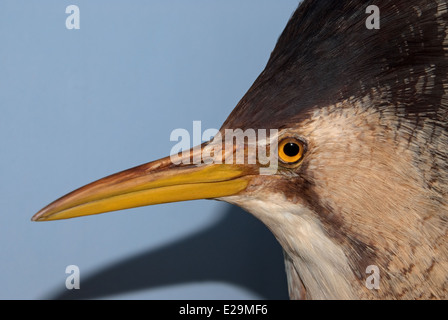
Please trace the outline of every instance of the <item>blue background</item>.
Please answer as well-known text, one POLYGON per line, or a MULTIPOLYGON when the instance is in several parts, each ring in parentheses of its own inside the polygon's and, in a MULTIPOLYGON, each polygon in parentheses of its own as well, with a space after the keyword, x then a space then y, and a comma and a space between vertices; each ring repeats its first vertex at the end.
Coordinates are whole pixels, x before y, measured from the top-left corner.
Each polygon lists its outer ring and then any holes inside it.
POLYGON ((204 200, 140 208, 77 219, 42 223, 30 222, 31 215, 53 200, 89 182, 118 171, 168 155, 175 142, 170 142, 170 133, 177 128, 184 128, 191 132, 193 120, 202 120, 202 130, 219 127, 262 70, 281 32, 298 4, 298 0, 154 1, 35 1, 1 0, 0 5, 0 250, 0 299, 104 298, 114 299, 284 299, 288 297, 281 249, 267 228, 249 214, 228 204, 204 200), (65 289, 65 267, 76 264, 81 270, 81 290, 65 289), (72 3, 80 7, 80 30, 67 30, 65 8, 72 3))

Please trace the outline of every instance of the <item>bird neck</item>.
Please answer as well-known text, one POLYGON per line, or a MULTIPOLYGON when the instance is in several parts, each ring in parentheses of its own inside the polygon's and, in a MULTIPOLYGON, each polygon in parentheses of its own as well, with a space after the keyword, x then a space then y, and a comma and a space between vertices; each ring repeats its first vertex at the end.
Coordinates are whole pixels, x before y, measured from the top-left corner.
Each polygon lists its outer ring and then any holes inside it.
POLYGON ((229 202, 237 204, 253 214, 265 224, 272 232, 284 249, 285 262, 290 298, 295 299, 350 299, 357 298, 357 294, 353 289, 352 283, 357 281, 349 266, 349 262, 344 254, 343 249, 328 236, 311 210, 304 206, 288 203, 281 194, 273 194, 268 201, 264 199, 234 197, 225 199, 229 202))
MULTIPOLYGON (((390 232, 396 233, 396 239, 391 242, 386 223, 381 231, 384 239, 372 229, 372 237, 378 242, 367 244, 361 242, 348 231, 343 240, 339 237, 335 237, 309 207, 287 201, 281 193, 269 195, 262 199, 251 197, 227 197, 225 201, 241 206, 262 221, 271 231, 284 249, 285 263, 290 299, 410 299, 421 298, 426 299, 447 297, 448 278, 447 274, 448 264, 446 257, 447 247, 443 236, 437 236, 448 232, 445 222, 443 229, 439 223, 430 219, 426 221, 426 226, 422 225, 420 232, 408 232, 416 238, 412 241, 405 237, 406 226, 402 226, 402 231, 395 229, 390 232), (416 241, 421 244, 415 246, 416 241)), ((409 209, 409 216, 416 214, 409 209)), ((445 205, 441 211, 448 209, 445 205)))

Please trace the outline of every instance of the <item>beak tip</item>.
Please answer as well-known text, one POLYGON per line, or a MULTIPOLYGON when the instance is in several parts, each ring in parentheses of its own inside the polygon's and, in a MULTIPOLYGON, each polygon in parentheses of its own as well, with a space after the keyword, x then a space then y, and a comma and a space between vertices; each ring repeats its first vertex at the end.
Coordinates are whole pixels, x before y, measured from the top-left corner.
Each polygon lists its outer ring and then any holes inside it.
POLYGON ((46 220, 44 214, 43 210, 40 210, 40 211, 33 215, 31 219, 31 221, 35 222, 44 221, 46 220))

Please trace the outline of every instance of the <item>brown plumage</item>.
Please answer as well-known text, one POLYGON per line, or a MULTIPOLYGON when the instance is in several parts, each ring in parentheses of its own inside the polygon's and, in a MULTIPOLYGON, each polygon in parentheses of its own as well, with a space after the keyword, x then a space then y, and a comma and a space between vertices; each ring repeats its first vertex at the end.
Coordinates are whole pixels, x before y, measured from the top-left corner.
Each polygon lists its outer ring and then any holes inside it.
MULTIPOLYGON (((296 137, 306 145, 306 151, 300 162, 292 165, 280 165, 277 173, 270 176, 257 175, 251 166, 238 166, 239 173, 227 177, 241 184, 237 188, 212 195, 204 193, 206 198, 215 198, 241 206, 263 221, 276 237, 284 250, 290 295, 294 299, 448 299, 448 123, 448 2, 441 0, 376 0, 372 1, 346 0, 331 1, 305 0, 294 13, 281 36, 264 70, 225 122, 221 130, 224 135, 225 129, 279 129, 279 138, 296 137), (380 10, 380 30, 366 28, 366 8, 375 4, 380 10), (366 283, 368 265, 379 269, 379 289, 369 289, 366 283)), ((180 174, 208 167, 201 165, 174 165, 165 159, 99 181, 60 199, 37 214, 35 220, 55 219, 122 209, 131 205, 98 209, 97 200, 131 192, 137 189, 112 189, 118 182, 127 188, 138 179, 150 179, 151 188, 171 186, 171 180, 164 182, 165 175, 180 174)), ((158 201, 140 201, 137 205, 192 199, 197 197, 180 196, 158 201)), ((220 174, 213 181, 224 181, 220 174)))
MULTIPOLYGON (((317 252, 314 261, 304 261, 306 246, 288 245, 293 241, 300 242, 295 227, 286 228, 256 205, 246 200, 235 202, 251 211, 268 225, 285 248, 291 298, 448 298, 448 169, 447 165, 448 145, 448 22, 447 1, 311 1, 303 3, 293 15, 280 38, 265 69, 224 124, 224 128, 277 128, 295 133, 307 140, 309 150, 300 167, 295 170, 296 176, 273 182, 291 204, 299 203, 309 211, 306 215, 343 254, 347 261, 330 267, 336 270, 320 270, 327 275, 305 270, 309 265, 320 264, 317 252), (366 29, 366 7, 373 4, 380 8, 381 26, 379 30, 366 29), (381 277, 379 290, 370 290, 365 286, 368 265, 378 265, 381 277), (342 279, 331 279, 333 273, 343 274, 342 279), (341 285, 339 281, 349 283, 350 290, 341 285)), ((261 184, 249 193, 261 195, 272 193, 272 185, 261 184)))

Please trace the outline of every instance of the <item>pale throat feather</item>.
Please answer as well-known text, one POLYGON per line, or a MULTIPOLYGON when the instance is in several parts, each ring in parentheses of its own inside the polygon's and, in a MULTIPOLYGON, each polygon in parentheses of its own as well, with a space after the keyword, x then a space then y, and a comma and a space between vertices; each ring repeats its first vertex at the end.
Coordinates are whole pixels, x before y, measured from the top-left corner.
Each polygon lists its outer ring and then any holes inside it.
POLYGON ((241 206, 259 219, 270 229, 284 249, 286 266, 288 270, 288 284, 291 298, 312 299, 352 299, 356 297, 352 284, 357 281, 351 270, 347 259, 342 248, 326 234, 320 222, 315 218, 316 214, 304 205, 289 202, 281 193, 275 193, 261 199, 249 196, 245 197, 236 196, 223 198, 222 200, 241 206), (304 287, 304 296, 295 297, 296 293, 304 287), (297 275, 290 274, 292 265, 297 275))

